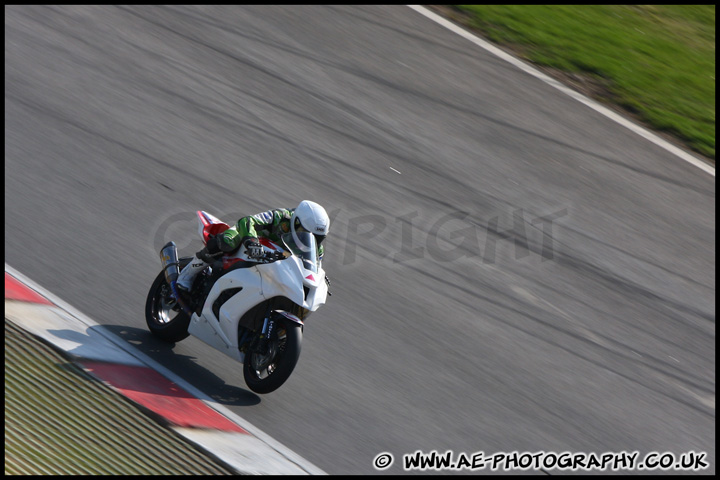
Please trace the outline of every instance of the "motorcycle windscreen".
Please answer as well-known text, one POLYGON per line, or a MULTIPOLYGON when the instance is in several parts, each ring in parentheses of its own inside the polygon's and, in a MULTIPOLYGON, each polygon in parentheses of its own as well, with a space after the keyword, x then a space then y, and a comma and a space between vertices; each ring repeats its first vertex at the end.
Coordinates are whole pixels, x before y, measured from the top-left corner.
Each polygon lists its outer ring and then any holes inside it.
POLYGON ((288 233, 282 235, 281 239, 284 245, 290 252, 301 260, 305 269, 314 273, 318 272, 317 244, 314 235, 308 232, 298 232, 297 235, 299 242, 296 242, 292 234, 288 233))

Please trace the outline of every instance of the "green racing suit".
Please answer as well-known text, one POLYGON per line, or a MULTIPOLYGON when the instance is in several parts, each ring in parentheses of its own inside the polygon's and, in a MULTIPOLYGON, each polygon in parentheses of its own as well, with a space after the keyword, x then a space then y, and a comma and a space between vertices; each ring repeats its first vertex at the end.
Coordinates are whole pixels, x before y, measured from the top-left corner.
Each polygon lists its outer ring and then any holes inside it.
MULTIPOLYGON (((220 238, 219 246, 222 251, 227 252, 233 251, 247 240, 256 241, 259 236, 267 238, 274 242, 279 242, 281 235, 290 232, 290 221, 295 209, 273 209, 260 213, 240 218, 235 225, 217 236, 220 238)), ((324 252, 324 245, 318 245, 318 259, 322 260, 324 252)))

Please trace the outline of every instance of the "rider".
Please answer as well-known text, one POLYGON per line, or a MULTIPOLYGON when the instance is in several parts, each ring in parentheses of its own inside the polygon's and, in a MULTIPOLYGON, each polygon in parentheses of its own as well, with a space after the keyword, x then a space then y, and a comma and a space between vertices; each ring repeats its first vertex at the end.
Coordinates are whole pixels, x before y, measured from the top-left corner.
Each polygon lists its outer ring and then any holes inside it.
POLYGON ((241 244, 245 246, 248 257, 257 259, 263 255, 263 250, 258 240, 258 236, 266 237, 273 241, 279 241, 279 236, 290 231, 296 243, 300 243, 296 233, 306 231, 314 234, 318 245, 318 259, 322 260, 324 249, 322 242, 325 238, 329 230, 329 218, 324 208, 315 202, 304 200, 295 209, 274 209, 239 219, 235 226, 215 236, 209 238, 206 247, 199 251, 181 272, 177 281, 177 286, 181 293, 187 294, 191 289, 195 277, 201 271, 215 258, 225 253, 231 253, 238 249, 241 244))

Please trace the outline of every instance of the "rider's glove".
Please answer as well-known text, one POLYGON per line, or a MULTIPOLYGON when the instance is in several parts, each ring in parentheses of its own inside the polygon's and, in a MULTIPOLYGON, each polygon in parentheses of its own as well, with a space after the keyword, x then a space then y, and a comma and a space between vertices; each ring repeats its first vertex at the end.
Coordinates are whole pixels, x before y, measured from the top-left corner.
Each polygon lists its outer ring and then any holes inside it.
POLYGON ((258 243, 257 239, 249 239, 245 241, 245 246, 248 257, 253 258, 260 258, 263 254, 263 250, 262 246, 258 243))

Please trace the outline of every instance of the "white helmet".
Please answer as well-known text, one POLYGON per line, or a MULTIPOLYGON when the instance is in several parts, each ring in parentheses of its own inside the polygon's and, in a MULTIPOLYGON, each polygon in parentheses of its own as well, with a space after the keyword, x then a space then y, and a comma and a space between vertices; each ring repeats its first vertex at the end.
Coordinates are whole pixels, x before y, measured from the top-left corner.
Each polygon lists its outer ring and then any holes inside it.
POLYGON ((297 232, 307 231, 315 235, 318 245, 323 241, 329 230, 330 220, 324 208, 320 205, 311 201, 303 200, 294 211, 290 223, 293 240, 299 245, 303 245, 298 237, 297 232))

